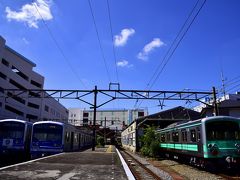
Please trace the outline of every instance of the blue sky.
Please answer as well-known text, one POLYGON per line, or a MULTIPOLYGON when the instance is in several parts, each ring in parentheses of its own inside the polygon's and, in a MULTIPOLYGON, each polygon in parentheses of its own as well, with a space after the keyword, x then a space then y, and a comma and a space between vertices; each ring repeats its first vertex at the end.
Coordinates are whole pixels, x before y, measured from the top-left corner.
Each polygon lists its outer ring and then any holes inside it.
MULTIPOLYGON (((116 67, 118 72, 121 89, 145 89, 157 66, 162 62, 163 58, 197 0, 140 0, 118 0, 109 0, 113 37, 112 41, 108 12, 107 0, 90 0, 103 52, 102 54, 99 45, 96 31, 90 9, 88 0, 55 1, 49 0, 35 0, 35 5, 29 0, 0 0, 0 35, 5 38, 9 46, 37 64, 36 71, 45 77, 45 89, 93 89, 95 85, 102 89, 108 89, 108 82, 117 82, 116 67), (109 76, 102 58, 103 53, 109 72, 109 76), (47 25, 44 24, 36 10, 37 8, 47 25), (113 44, 116 55, 116 65, 113 52, 113 44)), ((211 90, 212 86, 221 86, 221 68, 227 81, 239 76, 240 54, 240 0, 208 0, 171 58, 169 62, 152 87, 151 90, 182 90, 187 88, 195 90, 211 90)), ((125 102, 115 101, 102 108, 133 108, 136 101, 129 101, 125 102)), ((141 107, 148 107, 150 112, 159 111, 158 102, 142 102, 141 107)), ((67 107, 89 107, 86 105, 78 102, 60 101, 67 107)), ((186 102, 166 102, 166 109, 186 102)), ((236 87, 232 91, 237 91, 240 87, 236 87)), ((199 0, 200 5, 204 0, 199 0)))

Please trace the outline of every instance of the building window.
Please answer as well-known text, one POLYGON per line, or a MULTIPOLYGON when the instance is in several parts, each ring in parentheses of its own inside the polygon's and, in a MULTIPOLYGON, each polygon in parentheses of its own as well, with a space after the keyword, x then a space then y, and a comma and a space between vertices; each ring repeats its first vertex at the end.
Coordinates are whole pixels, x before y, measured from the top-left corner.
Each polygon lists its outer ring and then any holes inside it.
POLYGON ((13 93, 8 92, 7 95, 13 99, 25 105, 25 100, 17 96, 12 94, 13 93))
POLYGON ((0 87, 0 92, 3 93, 4 93, 4 88, 0 87))
POLYGON ((29 102, 28 101, 28 106, 32 108, 39 109, 39 105, 29 102))
POLYGON ((28 79, 28 76, 27 76, 16 68, 15 66, 12 66, 12 72, 16 73, 18 75, 24 79, 28 81, 29 77, 28 79))
POLYGON ((7 76, 1 72, 0 73, 0 77, 5 80, 6 80, 7 76))
POLYGON ((24 114, 24 113, 10 106, 6 105, 5 104, 5 109, 9 111, 18 115, 23 116, 24 114))
POLYGON ((84 126, 88 125, 88 119, 83 119, 83 124, 84 126))
POLYGON ((85 112, 83 113, 83 117, 88 117, 89 114, 85 112))
POLYGON ((8 67, 9 67, 9 62, 4 59, 2 59, 2 64, 3 64, 8 67))
POLYGON ((0 102, 0 107, 2 107, 2 102, 0 102))
POLYGON ((36 120, 38 119, 38 116, 33 115, 29 114, 27 114, 26 117, 27 119, 31 119, 36 120))
POLYGON ((29 90, 29 95, 33 97, 37 97, 40 98, 40 94, 30 91, 29 90))
POLYGON ((138 112, 138 117, 140 117, 144 116, 144 112, 138 112))
POLYGON ((49 107, 46 105, 45 104, 44 110, 47 112, 49 112, 49 107))
POLYGON ((26 90, 27 89, 15 81, 11 79, 10 78, 9 82, 16 87, 20 89, 26 90))
POLYGON ((114 121, 111 121, 111 124, 114 125, 114 121))
POLYGON ((31 84, 39 88, 42 88, 42 85, 39 83, 33 80, 31 80, 31 84))

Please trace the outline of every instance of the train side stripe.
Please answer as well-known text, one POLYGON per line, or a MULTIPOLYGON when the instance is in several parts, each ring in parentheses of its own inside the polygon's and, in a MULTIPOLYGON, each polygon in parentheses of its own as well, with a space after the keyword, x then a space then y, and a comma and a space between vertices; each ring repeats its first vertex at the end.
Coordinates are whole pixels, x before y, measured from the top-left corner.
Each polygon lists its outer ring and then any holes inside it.
POLYGON ((160 146, 162 148, 168 148, 172 149, 185 150, 194 151, 198 151, 198 145, 192 144, 181 144, 165 143, 161 143, 160 146))

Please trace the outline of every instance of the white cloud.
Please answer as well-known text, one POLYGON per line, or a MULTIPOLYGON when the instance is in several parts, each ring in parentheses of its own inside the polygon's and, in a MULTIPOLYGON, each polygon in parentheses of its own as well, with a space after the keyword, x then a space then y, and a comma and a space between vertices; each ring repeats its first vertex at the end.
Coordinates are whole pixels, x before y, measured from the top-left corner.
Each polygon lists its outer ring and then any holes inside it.
POLYGON ((151 53, 154 49, 162 46, 166 44, 158 38, 154 38, 151 42, 145 45, 142 51, 138 53, 137 58, 143 60, 148 60, 148 56, 150 52, 151 53))
POLYGON ((51 2, 48 0, 36 0, 36 2, 30 4, 26 4, 21 7, 20 11, 14 11, 9 8, 11 7, 6 7, 5 11, 7 14, 7 16, 6 16, 9 21, 14 20, 18 21, 19 22, 26 22, 29 27, 38 28, 38 22, 43 18, 45 21, 50 20, 54 17, 52 15, 50 10, 51 2))
POLYGON ((121 60, 123 61, 118 61, 117 64, 118 67, 129 67, 127 68, 133 67, 133 64, 128 64, 130 63, 126 60, 121 60))
POLYGON ((115 35, 114 40, 114 45, 117 46, 124 46, 127 42, 129 37, 133 35, 135 32, 135 30, 131 28, 129 29, 124 29, 122 30, 120 35, 115 35))

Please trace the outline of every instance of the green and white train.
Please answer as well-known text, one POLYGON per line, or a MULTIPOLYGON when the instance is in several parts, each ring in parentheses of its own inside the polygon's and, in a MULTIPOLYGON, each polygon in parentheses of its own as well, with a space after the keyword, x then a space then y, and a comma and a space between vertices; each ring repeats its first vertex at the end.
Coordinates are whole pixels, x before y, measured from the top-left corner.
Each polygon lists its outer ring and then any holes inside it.
POLYGON ((226 116, 215 116, 192 121, 184 122, 176 124, 173 124, 163 129, 157 131, 160 137, 160 145, 161 151, 164 155, 168 157, 172 156, 173 158, 180 159, 188 160, 192 164, 203 167, 210 165, 217 164, 222 166, 233 167, 240 167, 240 119, 232 117, 226 116))

